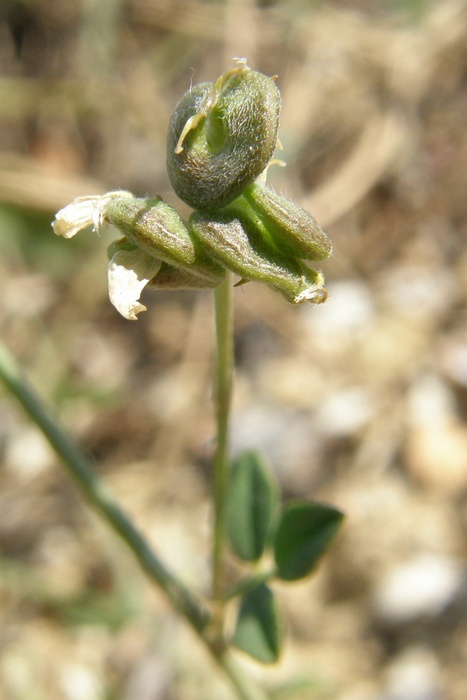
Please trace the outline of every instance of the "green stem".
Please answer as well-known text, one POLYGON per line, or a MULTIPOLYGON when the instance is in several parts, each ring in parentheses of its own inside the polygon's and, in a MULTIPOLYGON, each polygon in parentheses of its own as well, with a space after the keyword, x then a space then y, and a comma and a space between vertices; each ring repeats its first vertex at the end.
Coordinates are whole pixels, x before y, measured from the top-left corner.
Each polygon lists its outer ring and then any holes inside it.
POLYGON ((237 692, 239 700, 270 700, 270 695, 258 685, 251 680, 236 663, 230 654, 227 651, 218 661, 230 679, 237 692))
POLYGON ((269 569, 271 570, 260 571, 244 578, 239 581, 227 590, 224 592, 224 600, 226 603, 239 596, 247 593, 262 583, 267 583, 275 578, 277 574, 276 569, 269 569))
POLYGON ((43 405, 26 382, 14 359, 4 346, 0 344, 0 378, 17 399, 31 418, 38 426, 62 461, 69 474, 77 484, 88 501, 99 514, 110 524, 113 529, 127 544, 148 576, 162 588, 177 611, 184 616, 201 637, 209 619, 208 613, 178 578, 169 572, 150 547, 145 539, 114 500, 88 460, 78 449, 47 412, 43 405))
MULTIPOLYGON (((217 446, 214 461, 214 541, 213 564, 213 600, 220 603, 223 597, 224 573, 224 555, 226 520, 226 501, 229 473, 229 418, 232 384, 233 364, 233 318, 232 285, 231 275, 228 271, 224 282, 215 289, 215 310, 217 347, 216 364, 216 385, 217 446)), ((219 622, 222 623, 222 614, 219 622)))
MULTIPOLYGON (((231 682, 240 700, 267 700, 267 694, 242 672, 226 650, 219 647, 218 641, 209 634, 210 615, 178 578, 169 572, 140 533, 112 497, 88 460, 54 421, 34 392, 28 385, 13 357, 4 346, 0 343, 0 378, 40 429, 62 461, 69 474, 76 483, 89 503, 121 538, 126 543, 149 578, 161 587, 175 609, 187 620, 231 682)), ((218 322, 218 348, 223 350, 218 355, 218 395, 219 442, 215 462, 216 476, 216 498, 222 496, 216 502, 216 558, 218 570, 216 587, 222 583, 222 555, 225 526, 225 493, 227 482, 227 433, 232 362, 232 337, 228 330, 231 326, 231 291, 230 287, 220 292, 216 305, 218 322), (226 316, 222 312, 223 307, 226 311, 226 316)))

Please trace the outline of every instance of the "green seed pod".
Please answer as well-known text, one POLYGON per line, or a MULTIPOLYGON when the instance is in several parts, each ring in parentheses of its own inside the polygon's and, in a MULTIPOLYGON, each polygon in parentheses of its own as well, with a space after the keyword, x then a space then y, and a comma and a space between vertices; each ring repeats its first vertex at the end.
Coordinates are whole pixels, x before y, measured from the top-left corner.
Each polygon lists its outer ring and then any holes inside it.
POLYGON ((271 247, 264 239, 259 228, 255 226, 247 219, 241 218, 233 209, 227 208, 214 214, 194 212, 190 218, 190 229, 207 251, 224 265, 246 281, 250 280, 266 283, 279 290, 290 303, 300 303, 307 300, 319 304, 326 299, 327 293, 324 287, 324 279, 321 273, 309 268, 298 260, 292 259, 271 247))
POLYGON ((278 194, 262 183, 256 182, 246 189, 242 198, 247 200, 256 216, 259 216, 278 247, 292 256, 309 260, 318 261, 326 259, 332 252, 332 244, 326 234, 311 215, 299 205, 278 194))
POLYGON ((119 229, 129 241, 159 260, 173 266, 187 269, 190 274, 212 282, 214 287, 221 282, 224 273, 218 264, 212 261, 197 242, 192 240, 183 220, 175 209, 158 197, 152 198, 140 198, 127 197, 111 200, 104 210, 104 218, 119 229))
POLYGON ((167 169, 173 188, 181 199, 195 209, 208 210, 222 208, 232 201, 263 172, 271 158, 276 147, 281 101, 279 91, 273 79, 252 70, 244 63, 220 76, 216 83, 202 83, 190 89, 177 104, 170 121, 167 144, 167 169))
POLYGON ((166 263, 162 263, 160 270, 154 278, 150 281, 149 286, 153 288, 170 290, 179 289, 189 289, 194 290, 215 288, 220 284, 225 276, 225 270, 219 266, 218 271, 218 277, 212 275, 208 278, 204 278, 199 275, 195 275, 186 269, 173 267, 166 263))
POLYGON ((156 257, 162 260, 188 265, 192 264, 195 259, 195 253, 194 246, 187 229, 182 219, 174 209, 159 197, 149 198, 126 198, 112 200, 106 208, 104 214, 105 219, 120 230, 126 238, 156 257))

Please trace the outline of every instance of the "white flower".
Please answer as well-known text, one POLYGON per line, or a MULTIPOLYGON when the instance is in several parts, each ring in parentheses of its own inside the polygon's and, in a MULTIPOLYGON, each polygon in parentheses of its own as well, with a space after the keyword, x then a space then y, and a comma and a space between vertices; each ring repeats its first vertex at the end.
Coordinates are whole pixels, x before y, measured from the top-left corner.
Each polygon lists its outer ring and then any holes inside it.
POLYGON ((110 260, 108 271, 108 284, 110 301, 123 317, 129 320, 137 320, 137 314, 146 310, 145 306, 138 302, 142 291, 149 281, 155 277, 161 266, 161 262, 139 249, 133 250, 118 250, 110 260))
POLYGON ((131 193, 122 190, 118 191, 112 191, 102 195, 94 195, 79 197, 58 212, 52 225, 55 233, 58 235, 68 239, 72 237, 82 230, 92 226, 94 231, 97 231, 102 225, 105 213, 105 206, 113 199, 127 197, 134 197, 131 193))

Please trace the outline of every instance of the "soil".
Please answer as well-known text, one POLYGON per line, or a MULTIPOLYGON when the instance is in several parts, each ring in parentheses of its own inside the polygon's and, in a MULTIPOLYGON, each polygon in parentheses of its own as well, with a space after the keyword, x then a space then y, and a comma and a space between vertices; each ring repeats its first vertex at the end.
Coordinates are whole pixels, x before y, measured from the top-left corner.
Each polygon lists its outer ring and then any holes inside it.
MULTIPOLYGON (((190 213, 170 189, 165 167, 166 128, 174 105, 191 83, 215 80, 237 56, 247 56, 251 67, 277 77, 283 100, 279 156, 288 168, 270 168, 268 181, 311 212, 333 240, 334 255, 322 264, 330 296, 325 305, 292 307, 270 289, 251 282, 235 289, 235 380, 231 440, 232 454, 254 447, 265 452, 287 498, 309 498, 333 504, 347 513, 342 532, 314 575, 302 583, 275 586, 288 626, 283 660, 271 669, 238 658, 246 670, 285 700, 464 700, 467 696, 466 534, 467 528, 467 137, 467 4, 460 0, 440 2, 231 2, 136 0, 89 3, 8 0, 0 9, 0 315, 2 340, 20 361, 39 394, 95 464, 95 468, 168 565, 201 594, 208 593, 212 519, 210 473, 215 429, 212 396, 214 327, 211 292, 144 292, 147 311, 133 324, 119 317, 107 298, 106 247, 116 232, 86 233, 69 242, 55 237, 49 224, 55 212, 77 196, 123 188, 141 196, 158 193, 184 215, 190 213)), ((234 700, 233 692, 186 625, 141 573, 131 555, 83 501, 48 444, 6 392, 0 398, 0 699, 18 700, 234 700)))

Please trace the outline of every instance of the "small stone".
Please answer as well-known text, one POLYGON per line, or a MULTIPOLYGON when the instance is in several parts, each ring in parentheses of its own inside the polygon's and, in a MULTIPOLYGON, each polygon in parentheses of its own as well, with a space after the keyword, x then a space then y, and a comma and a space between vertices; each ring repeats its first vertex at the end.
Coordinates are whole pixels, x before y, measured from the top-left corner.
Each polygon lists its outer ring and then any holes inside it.
POLYGON ((448 606, 457 594, 462 584, 462 568, 455 560, 445 557, 426 554, 420 554, 406 562, 398 565, 391 569, 382 581, 376 591, 375 600, 376 614, 382 621, 386 621, 392 625, 402 624, 426 616, 435 616, 448 606))

